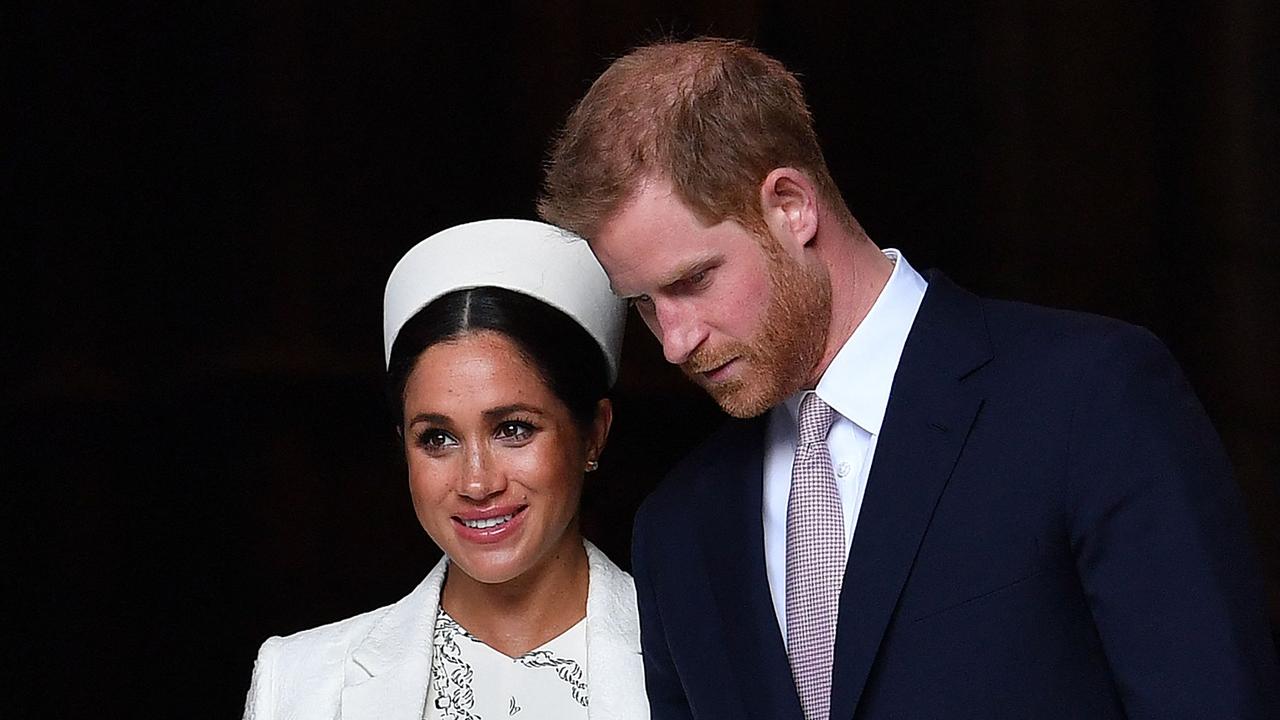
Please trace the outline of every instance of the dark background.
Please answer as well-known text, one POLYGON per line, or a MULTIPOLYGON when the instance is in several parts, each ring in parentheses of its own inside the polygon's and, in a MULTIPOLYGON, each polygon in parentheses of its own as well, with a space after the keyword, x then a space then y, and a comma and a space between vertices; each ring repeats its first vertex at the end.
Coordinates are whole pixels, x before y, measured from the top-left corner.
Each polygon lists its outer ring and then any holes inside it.
MULTIPOLYGON (((418 239, 452 224, 490 216, 531 217, 546 145, 571 105, 610 58, 647 39, 708 33, 749 38, 803 75, 836 180, 873 239, 980 292, 1112 315, 1152 328, 1182 362, 1233 457, 1276 605, 1280 536, 1276 485, 1280 421, 1280 251, 1277 247, 1277 4, 1263 0, 1161 4, 1110 0, 832 3, 637 1, 622 3, 252 3, 179 10, 162 3, 64 3, 4 11, 8 111, 19 127, 2 154, 7 241, 3 243, 12 330, 3 343, 8 526, 4 593, 25 608, 8 614, 5 653, 16 666, 4 717, 225 717, 238 715, 261 640, 370 609, 406 594, 438 555, 414 519, 394 435, 381 404, 380 289, 395 260, 418 239)), ((628 337, 614 441, 585 498, 585 531, 625 566, 631 511, 663 471, 718 421, 716 410, 663 363, 638 322, 628 337)))

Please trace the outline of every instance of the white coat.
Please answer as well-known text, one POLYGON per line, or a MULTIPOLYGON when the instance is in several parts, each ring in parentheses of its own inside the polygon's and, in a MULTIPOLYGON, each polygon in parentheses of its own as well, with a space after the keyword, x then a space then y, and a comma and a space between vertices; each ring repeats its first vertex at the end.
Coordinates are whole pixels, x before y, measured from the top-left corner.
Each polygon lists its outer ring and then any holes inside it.
MULTIPOLYGON (((267 640, 259 651, 245 708, 245 720, 421 720, 426 699, 431 667, 432 639, 448 560, 444 557, 410 594, 394 604, 335 623, 267 640)), ((646 720, 649 716, 640 650, 638 617, 633 579, 588 541, 589 579, 587 606, 587 674, 589 686, 589 717, 593 720, 646 720)))

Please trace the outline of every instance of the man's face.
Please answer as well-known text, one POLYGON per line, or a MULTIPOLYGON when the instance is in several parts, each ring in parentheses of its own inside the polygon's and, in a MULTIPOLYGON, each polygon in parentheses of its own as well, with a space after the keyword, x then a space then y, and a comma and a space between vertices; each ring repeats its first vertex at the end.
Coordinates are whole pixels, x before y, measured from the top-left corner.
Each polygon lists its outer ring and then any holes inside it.
POLYGON ((713 396, 726 412, 738 417, 757 416, 814 380, 812 376, 824 348, 831 315, 830 280, 820 268, 807 267, 788 254, 774 238, 761 238, 731 219, 708 227, 681 202, 664 181, 646 183, 627 206, 607 221, 590 241, 617 294, 632 299, 644 321, 663 345, 664 355, 713 396))

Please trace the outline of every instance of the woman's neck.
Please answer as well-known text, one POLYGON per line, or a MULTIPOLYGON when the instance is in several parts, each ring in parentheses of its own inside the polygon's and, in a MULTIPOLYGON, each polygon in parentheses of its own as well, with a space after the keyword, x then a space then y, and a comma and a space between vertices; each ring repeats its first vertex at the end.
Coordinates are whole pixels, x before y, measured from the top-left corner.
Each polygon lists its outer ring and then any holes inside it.
POLYGON ((505 583, 489 584, 476 581, 455 565, 450 565, 442 593, 441 604, 445 611, 473 635, 491 647, 511 657, 520 656, 545 644, 570 628, 585 617, 589 571, 588 559, 580 536, 575 536, 572 542, 565 542, 537 567, 505 583))

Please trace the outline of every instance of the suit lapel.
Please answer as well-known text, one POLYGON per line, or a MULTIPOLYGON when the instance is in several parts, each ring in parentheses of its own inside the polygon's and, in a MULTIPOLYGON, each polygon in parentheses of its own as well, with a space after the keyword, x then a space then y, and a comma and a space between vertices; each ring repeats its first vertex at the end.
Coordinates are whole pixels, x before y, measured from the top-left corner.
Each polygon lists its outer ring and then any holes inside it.
POLYGON ((708 471, 717 475, 699 487, 706 495, 698 506, 718 509, 704 520, 702 545, 706 562, 726 654, 738 686, 733 696, 745 700, 741 708, 722 708, 727 716, 780 720, 803 717, 772 603, 764 566, 764 544, 762 518, 763 472, 763 452, 768 415, 738 425, 718 455, 723 461, 708 471))
POLYGON ((903 351, 876 450, 843 582, 835 653, 831 718, 853 718, 882 640, 935 509, 983 401, 961 379, 990 359, 991 351, 978 299, 956 287, 940 274, 930 274, 928 289, 903 351))

